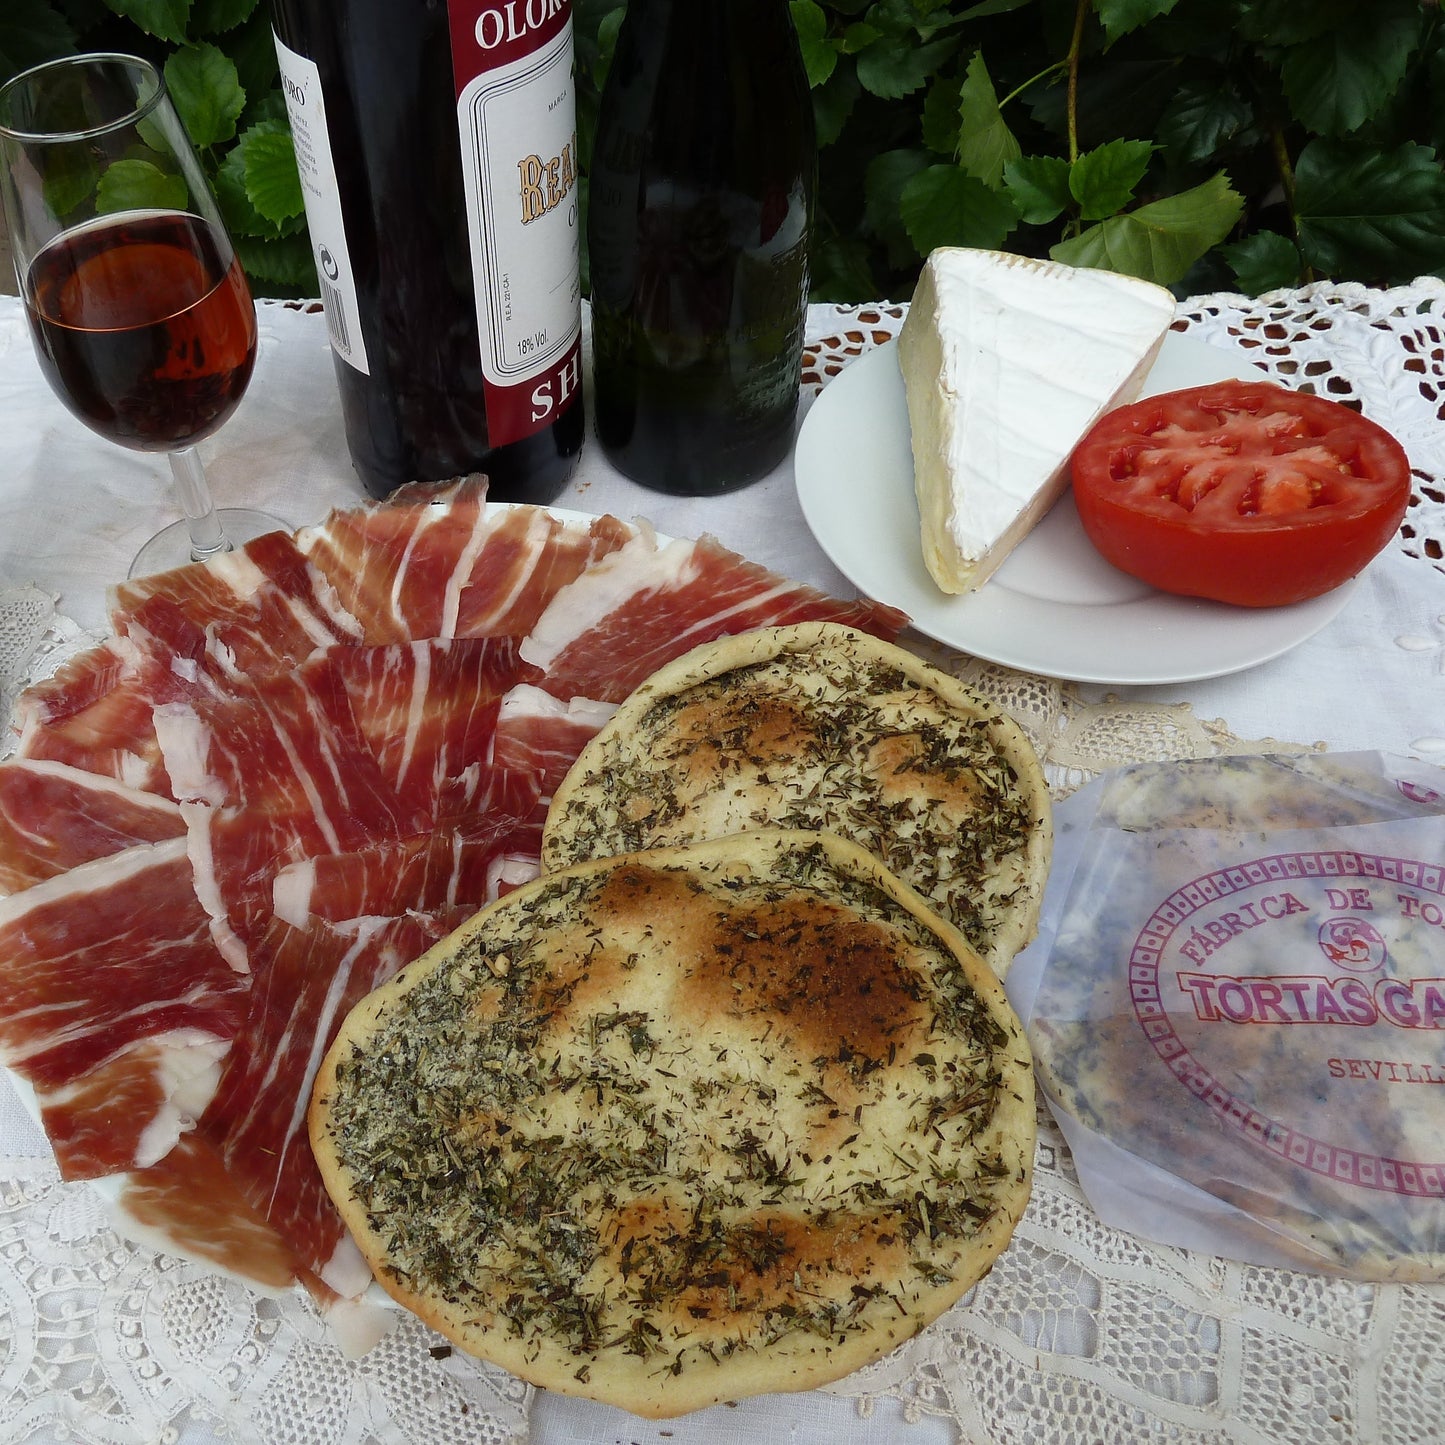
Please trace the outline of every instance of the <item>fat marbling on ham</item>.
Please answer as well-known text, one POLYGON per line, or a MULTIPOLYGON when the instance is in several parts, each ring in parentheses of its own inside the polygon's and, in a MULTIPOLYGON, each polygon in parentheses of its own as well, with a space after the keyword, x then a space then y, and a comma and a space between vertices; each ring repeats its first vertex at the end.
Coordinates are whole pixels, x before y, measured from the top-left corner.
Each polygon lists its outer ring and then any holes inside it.
POLYGON ((122 1176, 124 1206, 149 1236, 272 1288, 298 1279, 329 1303, 365 1284, 299 1129, 316 1063, 351 1005, 493 897, 535 874, 546 797, 618 701, 651 671, 704 640, 778 622, 827 617, 891 638, 905 621, 893 608, 837 600, 774 575, 710 540, 667 542, 645 524, 486 504, 484 486, 471 480, 448 488, 407 488, 385 503, 339 512, 291 537, 275 533, 223 558, 113 589, 112 638, 25 694, 16 712, 20 759, 0 767, 0 877, 16 892, 0 902, 0 1059, 35 1087, 61 1166, 69 1176, 122 1176))
POLYGON ((162 1158, 207 1101, 216 1063, 245 1016, 247 989, 211 940, 208 917, 196 898, 184 837, 136 846, 82 865, 0 900, 0 1060, 33 1086, 63 1174, 69 1178, 98 1177, 162 1158))
POLYGON ((504 767, 536 769, 541 774, 544 794, 549 798, 582 749, 616 711, 617 704, 577 696, 564 701, 532 684, 519 683, 502 696, 492 747, 492 762, 504 767))
POLYGON ((662 543, 646 529, 556 593, 522 646, 522 658, 540 671, 538 685, 558 698, 586 697, 617 704, 661 666, 693 648, 724 636, 803 621, 833 621, 892 638, 907 621, 901 612, 870 601, 842 603, 813 588, 792 583, 728 550, 713 538, 662 543))
POLYGON ((112 777, 57 762, 12 757, 0 764, 0 893, 13 893, 85 863, 119 852, 132 845, 182 836, 186 825, 179 807, 168 798, 128 787, 112 777))
POLYGON ((387 643, 433 638, 525 635, 558 589, 633 536, 636 528, 609 516, 578 524, 539 507, 487 507, 484 487, 468 482, 440 493, 427 488, 404 488, 377 507, 334 513, 321 525, 297 533, 297 545, 331 582, 345 608, 359 619, 370 642, 387 643))

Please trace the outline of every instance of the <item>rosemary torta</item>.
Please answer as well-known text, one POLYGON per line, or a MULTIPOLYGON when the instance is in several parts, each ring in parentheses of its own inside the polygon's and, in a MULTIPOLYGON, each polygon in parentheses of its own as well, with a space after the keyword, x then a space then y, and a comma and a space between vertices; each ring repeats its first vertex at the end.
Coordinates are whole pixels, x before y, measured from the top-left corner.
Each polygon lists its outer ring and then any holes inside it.
POLYGON ((583 751, 552 799, 541 852, 544 869, 647 847, 683 844, 765 825, 841 833, 869 850, 955 924, 1000 976, 1035 932, 1053 838, 1048 790, 1032 746, 1015 722, 960 682, 902 649, 841 625, 812 623, 757 631, 702 646, 661 670, 638 688, 583 751))
POLYGON ((960 1298, 1003 1250, 1028 1198, 1035 1128, 1029 1047, 996 978, 959 933, 861 848, 831 835, 766 829, 740 837, 589 862, 544 876, 492 904, 350 1014, 319 1073, 310 1116, 312 1144, 329 1189, 382 1286, 459 1346, 536 1384, 659 1418, 756 1393, 806 1389, 833 1380, 897 1347, 960 1298))

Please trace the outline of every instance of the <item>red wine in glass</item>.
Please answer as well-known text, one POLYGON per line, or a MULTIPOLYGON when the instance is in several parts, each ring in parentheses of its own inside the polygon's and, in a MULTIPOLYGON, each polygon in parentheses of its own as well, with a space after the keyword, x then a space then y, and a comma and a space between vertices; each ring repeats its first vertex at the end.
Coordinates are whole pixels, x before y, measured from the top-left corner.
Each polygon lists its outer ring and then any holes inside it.
POLYGON ((215 509, 195 444, 223 425, 243 397, 256 359, 257 331, 254 304, 216 201, 160 72, 146 59, 115 52, 60 57, 22 72, 0 85, 0 189, 20 294, 24 297, 41 370, 68 410, 99 434, 130 449, 165 453, 185 520, 159 531, 136 553, 132 577, 204 560, 285 523, 250 508, 215 509))
POLYGON ((27 278, 25 300, 40 364, 54 390, 77 417, 100 434, 130 448, 168 452, 207 437, 231 415, 245 391, 255 359, 257 332, 254 309, 240 265, 204 219, 180 212, 128 212, 61 235, 33 259, 27 278))

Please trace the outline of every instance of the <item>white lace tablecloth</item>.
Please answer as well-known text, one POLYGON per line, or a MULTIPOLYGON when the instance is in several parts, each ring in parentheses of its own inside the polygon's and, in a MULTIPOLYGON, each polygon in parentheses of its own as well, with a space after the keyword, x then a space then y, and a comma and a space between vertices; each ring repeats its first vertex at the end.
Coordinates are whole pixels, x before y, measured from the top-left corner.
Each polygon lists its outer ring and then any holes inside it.
MULTIPOLYGON (((1103 1227, 1083 1200, 1060 1136, 1043 1118, 1033 1201, 1010 1249, 969 1297, 904 1349, 828 1391, 755 1400, 660 1424, 537 1391, 452 1351, 408 1316, 363 1360, 346 1360, 301 1294, 273 1299, 117 1236, 95 1189, 60 1183, 43 1137, 0 1079, 0 1441, 189 1442, 603 1445, 757 1442, 1009 1445, 1135 1445, 1417 1445, 1445 1441, 1445 1286, 1378 1286, 1251 1267, 1150 1244, 1103 1227)), ((1265 747, 1377 748, 1445 761, 1445 285, 1428 279, 1392 292, 1323 285, 1255 300, 1201 297, 1180 310, 1190 333, 1247 355, 1279 379, 1353 401, 1400 436, 1416 469, 1416 494, 1399 542, 1373 565, 1346 610, 1321 633, 1281 659, 1234 676, 1186 685, 1106 690, 1023 676, 961 656, 942 660, 1007 705, 1032 734, 1060 793, 1109 763, 1265 747)), ((104 589, 171 509, 163 466, 102 443, 69 417, 40 380, 19 303, 0 297, 0 681, 9 691, 104 625, 104 589)), ((324 328, 316 311, 265 304, 256 379, 236 418, 204 449, 218 500, 261 506, 299 526, 360 497, 346 455, 324 328)), ((672 536, 711 532, 742 553, 797 579, 847 591, 805 528, 788 467, 731 498, 660 498, 615 475, 592 445, 561 506, 647 518, 672 536)), ((804 404, 855 355, 896 335, 901 307, 813 308, 804 404)))

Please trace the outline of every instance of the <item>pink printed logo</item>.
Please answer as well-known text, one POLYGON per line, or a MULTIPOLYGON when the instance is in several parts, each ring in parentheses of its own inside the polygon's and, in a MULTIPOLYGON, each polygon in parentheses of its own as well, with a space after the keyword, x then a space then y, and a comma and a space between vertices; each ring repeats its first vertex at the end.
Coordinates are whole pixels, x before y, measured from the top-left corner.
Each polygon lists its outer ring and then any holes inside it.
POLYGON ((1356 917, 1334 917, 1322 923, 1318 932, 1319 947, 1330 964, 1357 972, 1372 972, 1383 968, 1388 960, 1388 952, 1384 938, 1372 924, 1356 917))
POLYGON ((1169 1072, 1229 1129, 1258 1149, 1341 1183, 1403 1195, 1445 1200, 1445 1161, 1421 1138, 1378 1127, 1380 1119, 1394 1119, 1445 1086, 1445 866, 1432 860, 1321 849, 1258 856, 1190 878, 1159 903, 1137 934, 1129 953, 1129 989, 1137 1025, 1169 1072))
POLYGON ((1429 806, 1442 802, 1441 794, 1435 790, 1423 785, 1406 780, 1397 780, 1398 789, 1402 795, 1411 801, 1429 806))

